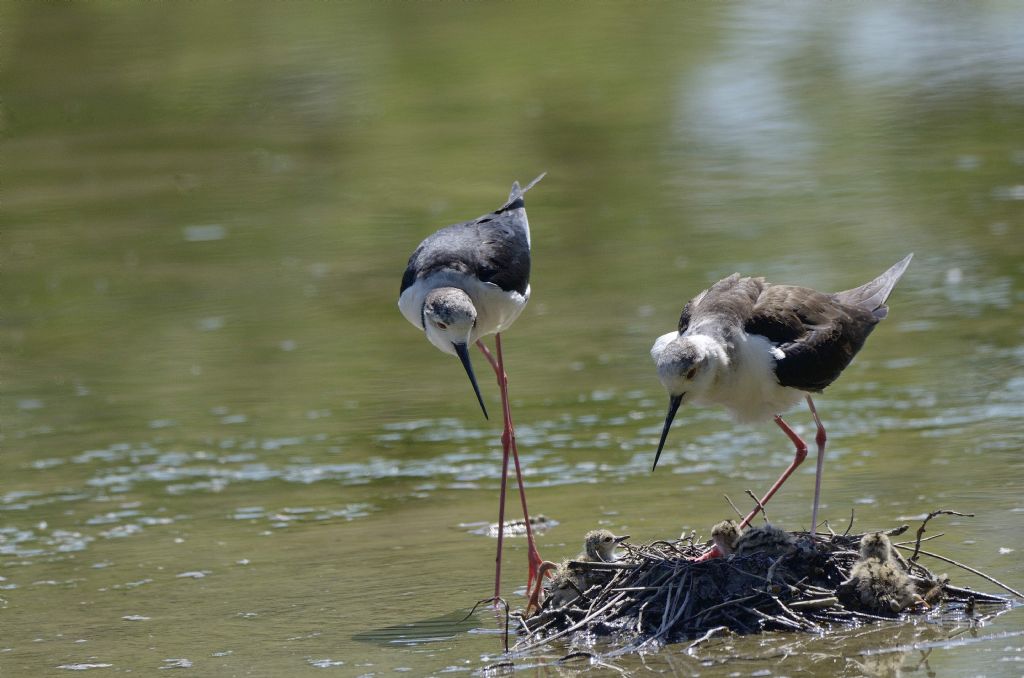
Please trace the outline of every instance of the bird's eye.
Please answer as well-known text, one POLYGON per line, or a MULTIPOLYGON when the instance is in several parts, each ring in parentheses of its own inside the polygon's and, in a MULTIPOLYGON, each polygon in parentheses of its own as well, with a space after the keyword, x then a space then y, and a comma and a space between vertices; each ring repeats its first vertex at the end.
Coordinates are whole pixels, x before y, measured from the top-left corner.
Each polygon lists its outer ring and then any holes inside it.
POLYGON ((686 375, 686 379, 692 379, 694 376, 696 372, 696 367, 692 367, 687 373, 686 375))
POLYGON ((438 321, 434 323, 438 329, 442 329, 443 330, 447 328, 447 325, 442 322, 438 321))
POLYGON ((605 536, 607 537, 604 537, 603 541, 607 542, 611 542, 613 538, 605 536))

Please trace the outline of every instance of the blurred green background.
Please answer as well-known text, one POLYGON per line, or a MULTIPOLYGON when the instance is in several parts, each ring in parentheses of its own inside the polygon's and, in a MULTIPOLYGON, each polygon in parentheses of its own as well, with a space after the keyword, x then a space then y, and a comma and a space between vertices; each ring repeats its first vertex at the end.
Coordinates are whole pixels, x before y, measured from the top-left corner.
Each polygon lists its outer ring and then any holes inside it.
MULTIPOLYGON (((2 116, 0 236, 0 673, 61 676, 68 667, 143 674, 184 660, 203 675, 291 675, 328 668, 340 675, 474 671, 498 659, 497 623, 487 614, 455 623, 491 587, 494 541, 474 532, 496 518, 500 425, 483 420, 459 364, 431 347, 397 312, 398 286, 409 253, 433 229, 498 208, 513 181, 549 174, 528 196, 534 255, 531 303, 504 340, 531 507, 560 523, 541 537, 542 555, 555 560, 575 553, 584 532, 599 524, 647 540, 706 530, 731 512, 723 498, 765 489, 792 456, 788 442, 771 424, 739 428, 718 411, 684 407, 656 474, 648 473, 667 400, 646 353, 656 336, 673 329, 684 301, 733 270, 832 291, 860 285, 912 250, 916 259, 890 300, 891 313, 841 380, 816 402, 831 435, 822 515, 843 529, 855 507, 858 530, 894 526, 938 507, 976 512, 976 519, 933 520, 928 533, 947 532, 932 548, 1022 588, 1024 401, 1024 9, 1018 3, 599 3, 0 4, 2 116)), ((788 661, 746 659, 750 671, 860 676, 866 653, 917 643, 939 649, 925 658, 940 675, 961 675, 985 660, 987 675, 1017 675, 1017 610, 958 645, 955 619, 820 640, 786 636, 741 640, 715 657, 768 655, 782 645, 788 661)), ((810 520, 811 464, 771 504, 772 520, 796 530, 810 520)), ((702 666, 674 647, 646 660, 663 673, 725 675, 736 667, 702 666)), ((513 539, 506 557, 506 592, 524 583, 524 544, 513 539)), ((476 355, 485 397, 497 413, 497 391, 476 355)), ((917 666, 923 653, 888 652, 899 668, 917 666)), ((993 586, 954 569, 954 582, 991 590, 993 586)), ((811 419, 798 409, 788 417, 805 434, 811 419)), ((556 673, 541 657, 518 664, 556 673)))

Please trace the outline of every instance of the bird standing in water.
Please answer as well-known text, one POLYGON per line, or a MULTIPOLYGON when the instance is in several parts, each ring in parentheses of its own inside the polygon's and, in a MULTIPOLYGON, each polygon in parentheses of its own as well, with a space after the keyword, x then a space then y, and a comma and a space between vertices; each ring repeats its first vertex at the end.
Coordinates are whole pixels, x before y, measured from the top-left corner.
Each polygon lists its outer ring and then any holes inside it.
MULTIPOLYGON (((826 436, 810 394, 820 392, 834 381, 861 348, 876 324, 887 316, 886 300, 911 261, 911 253, 877 278, 855 289, 830 294, 803 287, 767 283, 763 278, 742 277, 737 273, 721 280, 689 301, 682 311, 677 330, 657 338, 651 352, 660 380, 671 397, 654 464, 655 468, 677 410, 685 401, 723 405, 742 423, 772 418, 797 448, 794 459, 759 502, 763 507, 807 456, 807 445, 780 415, 804 398, 816 423, 817 464, 811 530, 816 529, 826 436)), ((759 508, 740 521, 739 529, 748 526, 759 508)), ((721 555, 717 546, 704 557, 721 555)))
POLYGON ((428 340, 441 351, 458 357, 468 376, 485 417, 487 413, 469 357, 469 346, 475 343, 495 372, 501 396, 503 420, 502 446, 503 450, 495 581, 495 597, 500 596, 500 583, 505 501, 509 458, 513 458, 527 533, 529 566, 528 587, 532 584, 541 560, 532 534, 510 409, 500 336, 522 312, 530 296, 530 233, 523 195, 545 175, 541 174, 524 188, 514 182, 507 202, 498 209, 475 219, 442 228, 425 239, 411 255, 402 279, 398 305, 403 316, 416 327, 424 331, 428 340), (495 334, 495 355, 483 344, 482 337, 495 334))

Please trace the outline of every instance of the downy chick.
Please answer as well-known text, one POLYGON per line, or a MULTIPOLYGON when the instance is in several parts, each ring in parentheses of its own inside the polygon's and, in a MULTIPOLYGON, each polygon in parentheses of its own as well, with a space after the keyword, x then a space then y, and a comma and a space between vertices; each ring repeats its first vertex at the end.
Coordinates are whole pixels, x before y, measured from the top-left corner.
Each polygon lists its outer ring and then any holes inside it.
POLYGON ((614 562, 616 558, 615 549, 620 543, 629 538, 629 535, 617 536, 607 529, 590 530, 585 536, 583 549, 575 558, 563 560, 559 565, 546 560, 539 570, 537 587, 530 598, 528 610, 538 609, 544 604, 543 585, 543 576, 549 571, 554 571, 554 576, 549 585, 547 595, 550 607, 560 607, 573 600, 582 592, 602 579, 599 574, 576 571, 569 567, 569 561, 590 562, 614 562))
POLYGON ((866 610, 886 614, 897 613, 916 603, 923 602, 917 593, 913 583, 893 556, 891 542, 883 532, 867 533, 862 539, 860 547, 860 558, 851 569, 850 582, 855 590, 857 602, 866 610))

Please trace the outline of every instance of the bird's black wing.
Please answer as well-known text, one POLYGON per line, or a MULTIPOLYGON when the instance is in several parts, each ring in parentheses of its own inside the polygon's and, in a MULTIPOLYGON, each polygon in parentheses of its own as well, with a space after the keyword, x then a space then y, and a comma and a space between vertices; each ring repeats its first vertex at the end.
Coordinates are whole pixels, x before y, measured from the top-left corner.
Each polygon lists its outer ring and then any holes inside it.
POLYGON ((879 320, 869 310, 842 303, 836 295, 822 293, 808 288, 785 285, 766 285, 745 322, 744 328, 748 334, 759 334, 770 340, 784 355, 776 359, 775 374, 781 385, 808 391, 820 391, 832 383, 849 364, 879 320))
POLYGON ((513 182, 508 200, 497 210, 473 220, 442 228, 424 240, 410 257, 401 282, 400 294, 419 279, 441 271, 448 270, 474 276, 484 282, 493 283, 506 292, 515 291, 524 295, 528 289, 531 262, 524 194, 545 177, 546 172, 536 177, 523 188, 517 182, 513 182))
POLYGON ((474 276, 485 282, 493 283, 505 291, 516 291, 524 295, 529 284, 530 266, 530 252, 526 234, 525 211, 521 196, 499 211, 474 220, 445 227, 425 239, 411 256, 402 280, 400 293, 419 279, 440 271, 448 270, 474 276))

